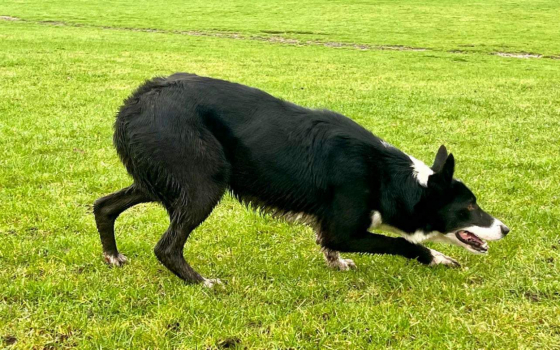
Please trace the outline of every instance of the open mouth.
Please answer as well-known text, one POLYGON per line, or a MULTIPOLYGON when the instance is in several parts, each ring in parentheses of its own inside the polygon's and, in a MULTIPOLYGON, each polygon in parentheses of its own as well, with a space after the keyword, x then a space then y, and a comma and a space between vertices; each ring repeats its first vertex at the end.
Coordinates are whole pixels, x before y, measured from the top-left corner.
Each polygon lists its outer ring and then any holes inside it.
POLYGON ((463 243, 468 245, 469 247, 478 252, 485 253, 488 251, 488 244, 482 239, 473 233, 465 230, 460 230, 455 233, 456 237, 463 243))

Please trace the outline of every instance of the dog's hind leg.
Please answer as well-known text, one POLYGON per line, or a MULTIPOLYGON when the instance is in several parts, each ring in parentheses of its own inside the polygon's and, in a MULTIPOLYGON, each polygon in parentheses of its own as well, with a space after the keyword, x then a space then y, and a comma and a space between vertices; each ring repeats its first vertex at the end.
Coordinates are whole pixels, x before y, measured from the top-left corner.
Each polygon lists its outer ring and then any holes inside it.
POLYGON ((215 284, 219 284, 220 280, 212 280, 204 278, 189 265, 186 261, 183 254, 184 246, 191 232, 203 222, 210 214, 225 192, 226 185, 213 182, 211 178, 206 179, 199 179, 196 188, 191 188, 183 200, 179 200, 175 206, 168 209, 170 217, 170 225, 154 249, 154 253, 160 262, 176 275, 187 283, 203 283, 206 287, 211 287, 215 284))
POLYGON ((115 221, 120 214, 129 208, 135 205, 146 202, 153 201, 145 194, 132 185, 119 191, 96 200, 94 204, 94 210, 95 220, 102 244, 104 259, 108 264, 113 265, 120 266, 126 262, 126 257, 118 251, 115 239, 114 228, 115 221))

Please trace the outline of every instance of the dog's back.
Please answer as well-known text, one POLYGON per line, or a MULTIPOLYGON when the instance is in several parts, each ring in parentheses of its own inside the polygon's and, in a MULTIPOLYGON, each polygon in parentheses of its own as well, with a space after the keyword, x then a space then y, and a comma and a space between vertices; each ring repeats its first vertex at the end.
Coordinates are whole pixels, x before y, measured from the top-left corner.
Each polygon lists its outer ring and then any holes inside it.
POLYGON ((364 163, 350 164, 344 168, 341 163, 351 163, 352 153, 369 151, 364 148, 375 137, 348 118, 329 111, 310 110, 276 98, 260 90, 229 82, 182 73, 166 78, 157 78, 147 82, 127 100, 117 116, 114 141, 121 159, 139 187, 167 206, 181 196, 188 197, 188 191, 204 191, 207 186, 230 188, 238 198, 269 210, 284 212, 302 212, 312 215, 320 215, 325 209, 323 205, 330 195, 329 189, 337 179, 337 172, 342 172, 346 181, 350 172, 365 172, 364 163), (212 183, 203 185, 210 178, 212 183))

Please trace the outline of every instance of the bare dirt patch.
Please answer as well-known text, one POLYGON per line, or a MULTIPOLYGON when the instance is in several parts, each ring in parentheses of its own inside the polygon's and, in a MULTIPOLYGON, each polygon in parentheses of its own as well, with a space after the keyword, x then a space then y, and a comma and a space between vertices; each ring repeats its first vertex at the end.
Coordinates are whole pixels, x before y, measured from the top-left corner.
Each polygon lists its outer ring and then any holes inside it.
POLYGON ((278 43, 292 45, 305 45, 300 40, 287 38, 279 36, 264 37, 260 36, 251 36, 247 39, 261 41, 265 41, 274 43, 278 43))
MULTIPOLYGON (((251 40, 274 43, 298 46, 322 46, 332 48, 346 48, 362 50, 382 50, 405 51, 421 52, 426 51, 434 51, 434 49, 401 45, 377 45, 354 43, 311 40, 306 41, 292 38, 288 38, 277 34, 302 34, 327 35, 323 33, 318 33, 299 31, 288 31, 262 30, 260 33, 273 34, 269 36, 264 36, 244 34, 233 32, 223 32, 187 30, 188 31, 158 29, 152 28, 138 28, 106 26, 92 25, 49 20, 43 21, 35 21, 27 20, 16 17, 2 15, 0 20, 9 21, 19 21, 40 24, 44 25, 97 28, 110 30, 144 32, 151 33, 173 34, 195 36, 213 37, 246 40, 251 40)), ((560 55, 544 55, 536 53, 524 52, 495 52, 490 54, 502 57, 513 58, 530 59, 535 58, 560 59, 560 55)), ((458 49, 446 51, 450 53, 461 54, 468 54, 468 51, 458 49)), ((466 45, 459 45, 459 47, 474 47, 475 45, 468 44, 466 45)))
POLYGON ((260 32, 268 34, 294 34, 313 35, 328 35, 325 33, 318 33, 310 31, 305 31, 287 30, 261 30, 260 32))
POLYGON ((493 54, 503 57, 520 58, 524 59, 535 58, 539 58, 543 57, 543 55, 534 53, 528 53, 524 52, 514 53, 501 52, 497 52, 493 54))
MULTIPOLYGON (((68 25, 64 22, 60 21, 40 21, 39 23, 48 25, 57 26, 66 26, 68 25)), ((73 25, 76 26, 76 27, 81 25, 73 25)))
POLYGON ((9 21, 16 21, 20 20, 19 18, 10 16, 0 16, 0 20, 9 21))
MULTIPOLYGON (((48 20, 44 21, 30 21, 22 20, 23 21, 45 25, 58 26, 83 27, 99 28, 109 30, 116 30, 142 32, 199 36, 235 39, 251 40, 299 46, 309 46, 314 45, 335 48, 350 48, 362 50, 385 50, 408 51, 426 51, 430 49, 413 47, 401 45, 373 45, 341 42, 303 41, 298 39, 288 38, 278 35, 264 36, 252 35, 248 35, 232 32, 215 32, 193 31, 168 30, 149 28, 137 28, 123 27, 103 26, 89 25, 48 20)), ((294 31, 261 31, 262 33, 273 34, 285 33, 304 34, 316 34, 318 33, 294 31)), ((19 18, 7 16, 0 16, 0 19, 7 20, 20 20, 19 18)))
POLYGON ((397 45, 386 45, 382 46, 378 46, 377 48, 381 50, 388 50, 407 51, 428 51, 430 50, 426 48, 414 47, 405 46, 397 45))
POLYGON ((385 50, 408 51, 428 51, 431 49, 405 46, 401 45, 373 45, 352 43, 338 42, 331 42, 311 41, 307 41, 303 44, 310 45, 321 45, 326 47, 341 48, 352 48, 362 50, 385 50))
POLYGON ((15 344, 17 342, 17 338, 15 336, 9 335, 7 335, 3 337, 3 341, 4 345, 9 346, 15 344))

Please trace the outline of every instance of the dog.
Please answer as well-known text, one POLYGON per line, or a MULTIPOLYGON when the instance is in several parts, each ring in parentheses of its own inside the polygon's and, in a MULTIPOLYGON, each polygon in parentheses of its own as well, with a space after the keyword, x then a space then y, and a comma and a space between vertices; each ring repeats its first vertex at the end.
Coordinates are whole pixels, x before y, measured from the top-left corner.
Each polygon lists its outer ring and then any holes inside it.
POLYGON ((114 221, 123 211, 139 203, 156 202, 163 204, 170 217, 170 225, 155 247, 155 255, 162 264, 187 283, 201 283, 209 287, 221 282, 216 279, 205 279, 187 263, 183 254, 183 248, 191 232, 205 220, 227 190, 242 203, 282 216, 304 218, 314 229, 328 266, 341 270, 355 268, 354 261, 340 257, 340 252, 398 255, 424 264, 458 266, 457 261, 421 244, 427 241, 438 241, 458 245, 474 253, 487 254, 489 241, 501 239, 510 231, 507 226, 481 209, 474 195, 463 182, 453 178, 455 158, 441 145, 431 167, 399 150, 348 118, 332 111, 308 109, 274 97, 260 90, 231 82, 184 73, 177 73, 167 77, 157 77, 144 83, 124 103, 116 117, 114 139, 116 150, 133 181, 131 186, 97 200, 94 205, 94 213, 103 248, 104 259, 108 264, 121 266, 127 258, 118 251, 114 233, 114 221), (369 232, 370 228, 396 232, 401 237, 391 237, 369 232))

